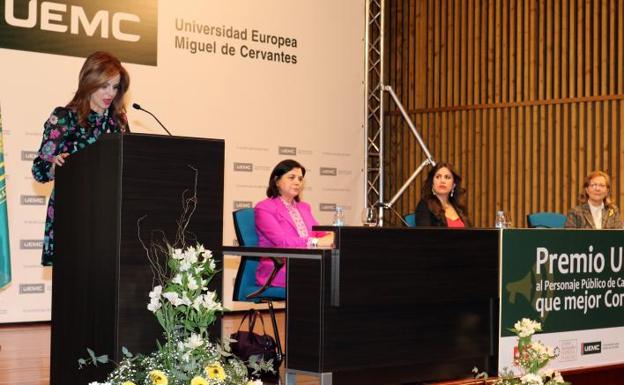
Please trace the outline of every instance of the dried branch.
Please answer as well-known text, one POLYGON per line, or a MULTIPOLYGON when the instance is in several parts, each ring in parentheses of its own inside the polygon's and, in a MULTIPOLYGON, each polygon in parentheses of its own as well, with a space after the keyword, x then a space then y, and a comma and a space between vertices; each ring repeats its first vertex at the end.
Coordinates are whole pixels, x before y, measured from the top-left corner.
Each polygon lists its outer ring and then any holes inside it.
POLYGON ((177 227, 175 242, 171 245, 166 236, 164 230, 151 230, 150 235, 149 246, 144 240, 141 234, 141 224, 148 214, 141 216, 137 221, 137 236, 140 243, 145 252, 148 261, 153 274, 153 280, 162 285, 170 278, 168 268, 166 263, 160 263, 160 261, 166 261, 170 253, 170 248, 183 248, 186 244, 186 237, 196 240, 195 235, 187 230, 190 220, 196 209, 198 201, 197 193, 198 181, 198 171, 195 167, 188 165, 194 172, 194 185, 192 191, 188 189, 184 190, 182 194, 182 212, 176 221, 177 227))

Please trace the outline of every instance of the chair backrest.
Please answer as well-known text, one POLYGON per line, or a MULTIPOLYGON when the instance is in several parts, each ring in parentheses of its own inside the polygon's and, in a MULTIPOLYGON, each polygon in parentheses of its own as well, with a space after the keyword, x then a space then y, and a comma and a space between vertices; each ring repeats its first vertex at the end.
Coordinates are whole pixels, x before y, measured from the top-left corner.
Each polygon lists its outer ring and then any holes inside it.
POLYGON ((258 239, 255 227, 255 214, 253 208, 244 208, 233 212, 234 225, 237 239, 240 246, 254 247, 258 245, 258 239))
POLYGON ((246 257, 242 257, 240 262, 238 271, 235 280, 233 291, 233 301, 254 302, 260 302, 246 298, 249 294, 258 288, 255 279, 255 275, 259 262, 259 258, 246 257))
POLYGON ((529 228, 564 228, 567 217, 563 214, 551 212, 540 212, 527 215, 527 223, 529 228))
MULTIPOLYGON (((260 297, 249 299, 246 297, 260 288, 256 283, 256 272, 259 262, 259 257, 252 257, 242 256, 238 271, 235 280, 233 294, 233 301, 260 302, 264 300, 285 300, 285 288, 281 287, 270 287, 263 291, 260 297)), ((237 239, 240 246, 253 247, 258 245, 258 239, 255 227, 255 216, 253 208, 245 208, 233 212, 234 225, 237 239)))
POLYGON ((408 227, 416 227, 416 217, 415 213, 411 213, 404 216, 404 219, 407 224, 408 227))

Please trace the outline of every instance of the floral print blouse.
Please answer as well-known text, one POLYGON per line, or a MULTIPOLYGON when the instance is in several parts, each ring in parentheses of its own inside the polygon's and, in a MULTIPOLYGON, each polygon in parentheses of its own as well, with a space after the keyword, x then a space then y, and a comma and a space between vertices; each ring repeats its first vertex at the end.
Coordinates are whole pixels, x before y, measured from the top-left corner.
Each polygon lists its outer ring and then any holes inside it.
MULTIPOLYGON (((111 117, 108 117, 108 109, 102 116, 92 111, 87 118, 88 127, 79 127, 77 113, 65 107, 56 107, 45 124, 42 141, 37 157, 33 160, 32 173, 36 181, 44 183, 54 180, 54 173, 52 167, 54 157, 61 153, 73 154, 96 142, 102 133, 108 132, 113 133, 122 132, 121 125, 111 117)), ((49 199, 45 225, 42 258, 42 265, 48 266, 52 265, 54 250, 54 189, 49 199)))

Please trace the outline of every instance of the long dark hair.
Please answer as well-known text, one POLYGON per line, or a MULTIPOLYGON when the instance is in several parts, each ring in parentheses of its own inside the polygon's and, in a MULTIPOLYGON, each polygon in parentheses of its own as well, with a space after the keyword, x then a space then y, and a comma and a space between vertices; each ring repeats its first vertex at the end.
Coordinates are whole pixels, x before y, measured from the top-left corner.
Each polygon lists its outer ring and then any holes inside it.
MULTIPOLYGON (((306 170, 300 163, 291 159, 287 159, 280 162, 276 165, 271 173, 269 180, 268 187, 266 193, 267 197, 274 198, 279 196, 279 189, 277 185, 277 181, 285 174, 293 169, 298 168, 302 169, 302 175, 305 176, 306 170)), ((298 194, 294 199, 297 203, 301 200, 298 194)))
POLYGON ((127 121, 125 117, 125 106, 123 100, 125 94, 129 87, 130 79, 128 73, 117 58, 108 52, 99 51, 91 54, 85 61, 79 74, 79 81, 78 88, 73 98, 67 106, 77 113, 79 125, 86 128, 88 124, 87 119, 91 111, 90 100, 91 95, 111 78, 119 74, 120 76, 120 81, 117 93, 109 108, 110 115, 119 125, 123 132, 127 127, 127 121))
POLYGON ((449 193, 449 203, 452 204, 458 214, 466 225, 468 225, 468 216, 465 201, 465 196, 466 190, 462 186, 462 177, 456 172, 451 164, 443 162, 440 162, 430 170, 422 187, 421 194, 421 198, 426 202, 429 209, 435 216, 441 220, 444 220, 445 216, 444 209, 440 201, 434 193, 433 190, 433 182, 435 175, 440 169, 445 168, 449 170, 453 176, 453 182, 455 186, 451 195, 449 193))

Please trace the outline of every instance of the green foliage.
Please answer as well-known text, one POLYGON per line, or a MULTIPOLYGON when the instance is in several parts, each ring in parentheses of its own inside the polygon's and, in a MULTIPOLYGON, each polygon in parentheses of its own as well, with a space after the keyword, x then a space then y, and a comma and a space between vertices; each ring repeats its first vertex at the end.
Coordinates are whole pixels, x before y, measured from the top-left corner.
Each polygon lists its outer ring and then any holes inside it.
POLYGON ((83 358, 78 359, 79 369, 80 369, 87 365, 91 364, 98 367, 98 363, 105 364, 109 362, 109 360, 108 355, 104 355, 96 356, 93 350, 89 348, 85 349, 87 350, 89 357, 85 359, 83 358))

